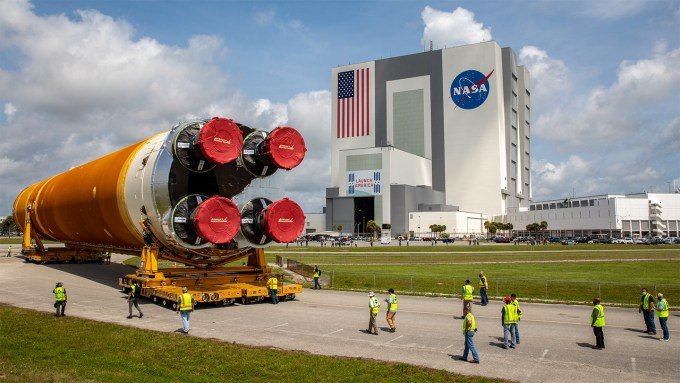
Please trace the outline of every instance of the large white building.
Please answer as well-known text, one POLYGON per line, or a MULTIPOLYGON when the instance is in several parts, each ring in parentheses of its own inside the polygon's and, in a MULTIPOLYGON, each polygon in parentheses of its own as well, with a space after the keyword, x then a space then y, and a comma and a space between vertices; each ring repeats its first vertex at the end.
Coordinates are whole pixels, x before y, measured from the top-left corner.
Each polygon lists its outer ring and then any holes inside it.
POLYGON ((331 184, 326 191, 326 230, 341 226, 345 232, 365 232, 366 222, 373 220, 397 234, 417 231, 414 217, 419 217, 422 231, 430 231, 422 225, 424 213, 434 212, 429 218, 454 222, 456 227, 446 227, 449 232, 481 232, 485 218, 507 214, 509 208, 528 208, 531 195, 530 162, 530 97, 529 74, 526 68, 517 65, 514 52, 509 48, 502 48, 494 41, 336 67, 332 71, 331 184))
POLYGON ((512 223, 515 230, 524 230, 528 224, 544 221, 548 222, 548 229, 552 235, 569 237, 581 235, 604 234, 611 237, 648 237, 661 236, 680 237, 680 193, 639 193, 624 195, 604 195, 553 200, 531 203, 529 208, 515 208, 509 209, 508 215, 499 219, 512 223))

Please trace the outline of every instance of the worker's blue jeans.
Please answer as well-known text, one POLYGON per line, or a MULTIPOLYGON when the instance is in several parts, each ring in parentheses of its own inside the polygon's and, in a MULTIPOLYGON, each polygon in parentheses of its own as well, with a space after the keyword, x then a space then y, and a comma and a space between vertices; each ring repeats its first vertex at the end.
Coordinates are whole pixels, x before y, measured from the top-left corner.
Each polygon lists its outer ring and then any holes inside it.
POLYGON ((482 305, 486 305, 488 302, 487 292, 487 288, 485 287, 481 287, 480 289, 481 303, 482 305))
POLYGON ((663 339, 668 340, 670 337, 669 330, 667 325, 667 321, 668 317, 662 318, 663 317, 659 317, 659 319, 660 325, 663 331, 663 339))
POLYGON ((516 332, 517 326, 516 322, 511 324, 505 324, 503 325, 504 331, 504 347, 508 348, 508 339, 510 336, 511 340, 511 345, 514 347, 516 343, 516 332))
POLYGON ((474 345, 473 338, 476 332, 472 331, 468 331, 465 335, 465 345, 464 352, 462 357, 467 360, 468 354, 471 350, 474 361, 479 361, 479 358, 476 350, 474 345))
POLYGON ((190 316, 191 310, 180 310, 180 315, 182 319, 183 325, 183 332, 188 333, 190 329, 190 316))
POLYGON ((319 279, 320 278, 316 277, 314 279, 314 289, 321 289, 321 285, 319 283, 319 279))
POLYGON ((270 290, 271 303, 274 304, 278 304, 278 290, 276 289, 270 289, 269 292, 270 290))
POLYGON ((514 328, 515 340, 516 344, 519 344, 520 342, 520 338, 519 334, 518 325, 520 323, 516 323, 514 328))
POLYGON ((647 311, 643 310, 643 314, 647 332, 656 333, 656 327, 654 321, 654 311, 648 310, 650 311, 647 311))

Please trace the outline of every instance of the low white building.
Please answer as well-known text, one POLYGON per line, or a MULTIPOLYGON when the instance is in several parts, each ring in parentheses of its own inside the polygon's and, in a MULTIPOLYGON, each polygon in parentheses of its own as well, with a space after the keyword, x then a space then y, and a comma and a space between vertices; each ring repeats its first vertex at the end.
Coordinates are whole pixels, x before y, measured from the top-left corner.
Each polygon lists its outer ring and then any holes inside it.
POLYGON ((515 231, 522 231, 531 223, 544 221, 548 222, 548 230, 552 236, 573 236, 599 234, 604 234, 615 237, 653 237, 657 236, 668 237, 680 237, 680 193, 638 193, 625 195, 604 195, 532 202, 529 208, 510 208, 507 216, 498 216, 495 220, 512 223, 515 231))
POLYGON ((323 232, 326 230, 326 213, 305 213, 306 217, 305 224, 305 229, 304 234, 309 234, 323 232))
POLYGON ((453 237, 471 234, 480 234, 484 233, 484 222, 488 220, 487 214, 455 211, 447 212, 432 211, 424 212, 409 212, 408 228, 410 236, 422 237, 431 235, 430 225, 446 225, 445 232, 453 237))

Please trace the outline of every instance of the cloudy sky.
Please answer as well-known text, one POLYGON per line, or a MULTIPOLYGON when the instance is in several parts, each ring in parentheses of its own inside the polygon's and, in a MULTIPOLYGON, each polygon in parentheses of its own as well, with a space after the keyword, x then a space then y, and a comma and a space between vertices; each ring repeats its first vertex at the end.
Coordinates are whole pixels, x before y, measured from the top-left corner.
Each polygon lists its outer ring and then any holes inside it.
POLYGON ((0 215, 10 214, 15 196, 25 186, 163 130, 190 117, 224 116, 268 130, 284 123, 301 129, 310 149, 305 161, 286 182, 288 194, 310 212, 320 211, 324 203, 324 189, 329 182, 330 78, 333 66, 419 52, 432 41, 435 48, 493 40, 513 49, 532 74, 533 186, 535 200, 601 193, 623 193, 647 190, 667 191, 674 179, 680 188, 680 0, 516 1, 512 0, 447 2, 340 2, 96 1, 40 1, 0 0, 0 215))

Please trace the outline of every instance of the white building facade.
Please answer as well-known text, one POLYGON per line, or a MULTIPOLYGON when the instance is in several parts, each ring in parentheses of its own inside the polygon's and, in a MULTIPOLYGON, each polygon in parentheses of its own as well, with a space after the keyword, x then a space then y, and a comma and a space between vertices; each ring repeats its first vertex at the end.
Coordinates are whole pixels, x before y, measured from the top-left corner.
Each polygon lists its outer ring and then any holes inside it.
POLYGON ((552 235, 569 237, 581 235, 603 234, 613 237, 680 237, 680 193, 639 193, 624 195, 606 195, 570 198, 562 200, 553 200, 531 203, 528 208, 509 209, 508 216, 496 218, 503 221, 512 223, 515 230, 524 230, 528 224, 544 221, 548 222, 548 230, 552 235))
POLYGON ((514 52, 509 48, 502 48, 494 41, 361 63, 334 68, 332 75, 331 184, 326 191, 326 231, 340 224, 347 232, 365 232, 366 222, 373 220, 396 235, 416 231, 411 218, 417 215, 421 220, 430 212, 443 214, 459 232, 464 227, 477 233, 478 224, 469 225, 468 214, 489 217, 507 214, 508 209, 528 208, 531 195, 530 162, 530 97, 529 74, 525 67, 517 66, 514 52), (459 223, 457 216, 461 216, 465 224, 459 223))

